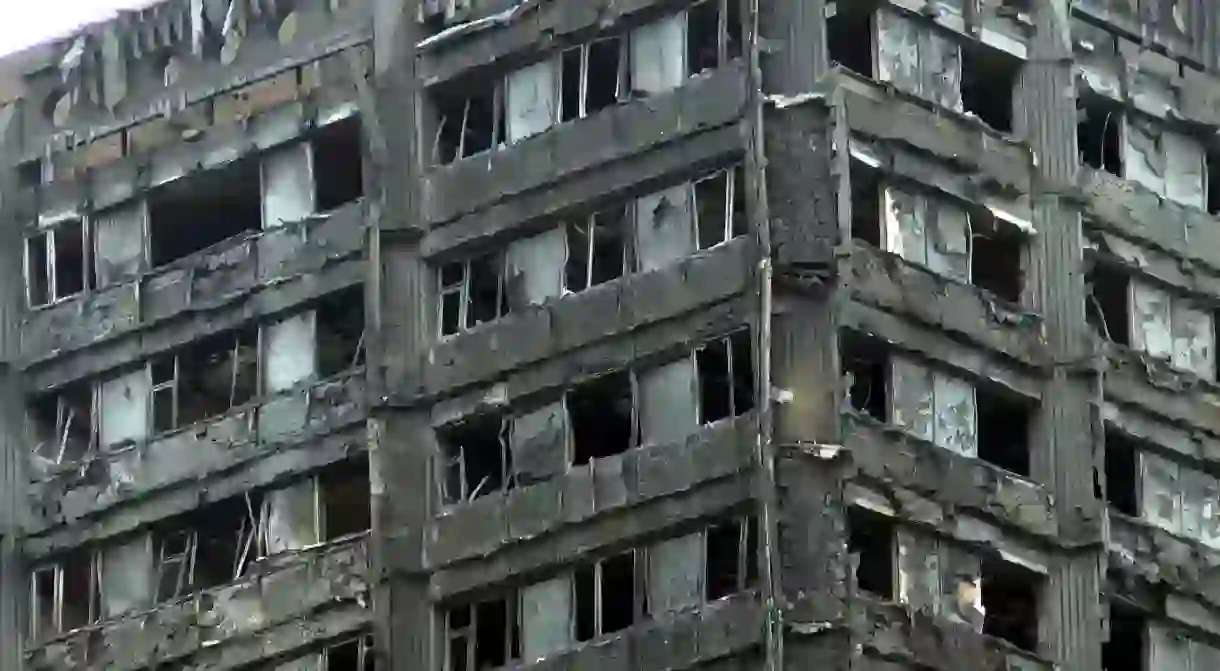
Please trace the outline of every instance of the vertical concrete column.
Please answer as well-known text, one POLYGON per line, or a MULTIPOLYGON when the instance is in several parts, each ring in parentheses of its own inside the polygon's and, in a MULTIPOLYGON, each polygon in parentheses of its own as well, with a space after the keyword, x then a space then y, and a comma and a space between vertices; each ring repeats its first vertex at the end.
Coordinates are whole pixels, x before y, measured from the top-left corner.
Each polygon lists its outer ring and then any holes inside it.
POLYGON ((430 428, 421 414, 401 407, 394 399, 412 389, 407 380, 419 380, 414 372, 431 342, 429 327, 428 270, 416 251, 421 217, 418 127, 419 94, 415 50, 421 34, 417 19, 420 0, 373 0, 374 64, 372 83, 362 93, 369 184, 366 211, 371 223, 367 247, 369 275, 366 284, 369 410, 370 487, 373 515, 371 551, 377 668, 398 671, 440 668, 434 639, 433 608, 427 593, 427 576, 418 569, 424 565, 423 535, 433 513, 428 463, 430 428))
MULTIPOLYGON (((1075 116, 1075 89, 1071 64, 1070 11, 1067 0, 1051 0, 1037 3, 1034 17, 1036 29, 1017 89, 1017 128, 1037 158, 1030 164, 1034 173, 1033 216, 1038 235, 1032 239, 1025 303, 1044 317, 1049 354, 1057 363, 1042 392, 1044 401, 1031 445, 1032 475, 1054 492, 1060 521, 1070 524, 1097 519, 1101 509, 1093 497, 1093 467, 1101 436, 1095 435, 1091 402, 1096 392, 1096 379, 1084 373, 1090 349, 1088 327, 1084 320, 1084 289, 1081 215, 1063 196, 1070 193, 1078 168, 1075 116)), ((1101 610, 1099 600, 1100 565, 1103 558, 1100 551, 1054 557, 1041 601, 1040 650, 1064 667, 1089 671, 1100 668, 1101 610)))

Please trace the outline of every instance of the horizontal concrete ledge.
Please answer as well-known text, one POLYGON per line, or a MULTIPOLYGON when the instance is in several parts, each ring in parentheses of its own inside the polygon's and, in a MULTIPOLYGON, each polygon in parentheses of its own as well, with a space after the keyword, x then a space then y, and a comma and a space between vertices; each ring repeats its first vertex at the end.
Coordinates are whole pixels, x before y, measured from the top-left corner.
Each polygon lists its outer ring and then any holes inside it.
MULTIPOLYGON (((606 548, 645 544, 664 534, 680 535, 693 526, 738 512, 753 499, 752 477, 725 457, 713 457, 709 466, 695 466, 690 455, 673 465, 663 463, 671 457, 653 454, 649 463, 642 458, 621 461, 622 471, 597 478, 571 479, 569 487, 542 488, 532 497, 523 497, 510 515, 517 520, 523 519, 523 510, 531 504, 544 518, 533 522, 534 528, 523 522, 513 531, 531 533, 531 540, 517 543, 486 558, 468 560, 432 573, 428 593, 436 601, 446 600, 471 591, 509 581, 545 579, 567 565, 606 552, 606 548), (615 513, 602 516, 585 515, 589 521, 566 526, 565 513, 580 519, 579 507, 593 508, 593 486, 604 486, 601 496, 640 501, 640 505, 621 504, 615 513), (701 469, 711 473, 736 467, 738 472, 727 475, 707 475, 698 485, 682 483, 683 472, 701 469), (640 476, 627 472, 630 466, 638 467, 640 476), (573 492, 578 482, 586 488, 573 492)), ((483 532, 488 546, 495 547, 497 517, 491 516, 493 529, 483 532)), ((401 563, 413 560, 395 552, 391 561, 401 563)), ((479 529, 471 529, 468 536, 477 536, 479 529)))
POLYGON ((1191 295, 1192 300, 1220 306, 1220 274, 1210 266, 1192 263, 1161 249, 1133 242, 1113 232, 1107 226, 1096 226, 1094 222, 1085 220, 1086 247, 1085 258, 1087 263, 1094 263, 1153 285, 1159 285, 1176 295, 1191 295))
POLYGON ((1172 369, 1167 362, 1152 359, 1139 352, 1110 343, 1103 391, 1106 400, 1122 405, 1133 406, 1173 424, 1220 436, 1220 386, 1187 373, 1172 369))
POLYGON ((341 603, 311 614, 305 623, 295 619, 270 627, 254 634, 238 637, 198 651, 187 659, 189 671, 234 671, 251 668, 251 664, 271 658, 305 657, 317 654, 316 642, 341 640, 367 632, 372 628, 373 616, 371 609, 358 601, 341 603))
MULTIPOLYGON (((750 287, 757 249, 752 238, 743 237, 674 262, 670 266, 646 273, 637 273, 527 309, 435 344, 419 363, 422 370, 393 383, 399 403, 416 404, 437 396, 450 394, 470 385, 489 382, 508 373, 637 330, 654 323, 670 320, 733 297, 750 287)), ((569 366, 568 380, 586 369, 569 366)))
POLYGON ((1133 405, 1123 405, 1112 402, 1103 402, 1101 412, 1107 430, 1116 430, 1136 440, 1152 443, 1181 457, 1175 460, 1193 464, 1205 470, 1220 465, 1220 438, 1183 426, 1172 424, 1140 407, 1133 405))
POLYGON ((26 533, 41 534, 52 528, 97 515, 112 508, 185 484, 205 484, 214 477, 248 466, 272 454, 364 422, 366 418, 364 372, 360 369, 268 398, 213 419, 116 451, 96 455, 86 464, 78 464, 32 486, 30 497, 35 518, 26 533))
POLYGON ((330 271, 344 261, 362 255, 364 243, 364 216, 362 202, 353 202, 334 211, 275 228, 239 236, 130 280, 45 308, 26 313, 22 321, 22 363, 37 377, 52 377, 44 369, 60 365, 64 355, 106 344, 113 347, 149 329, 187 316, 211 315, 236 308, 263 308, 258 303, 275 303, 259 294, 282 292, 296 280, 330 271))
POLYGON ((840 325, 883 341, 892 349, 932 362, 935 367, 949 369, 970 378, 979 383, 1002 387, 1029 400, 1039 400, 1042 395, 1042 380, 1031 367, 1016 365, 1010 358, 998 356, 986 349, 968 347, 937 330, 880 309, 854 301, 847 301, 842 306, 840 325))
POLYGON ((545 482, 481 498, 439 515, 427 529, 426 553, 429 571, 444 568, 464 561, 489 559, 497 553, 540 540, 570 525, 591 523, 634 506, 685 492, 706 483, 741 472, 750 466, 757 427, 756 415, 750 414, 705 427, 681 443, 644 446, 569 469, 567 473, 545 482))
POLYGON ((761 643, 764 629, 764 611, 757 594, 747 592, 704 604, 695 610, 681 612, 639 624, 611 638, 591 641, 571 650, 531 663, 522 663, 509 667, 505 671, 529 670, 536 671, 652 671, 688 669, 704 663, 747 652, 761 643))
POLYGON ((1024 671, 1051 671, 1054 667, 1050 662, 1015 648, 1004 641, 977 633, 967 625, 954 623, 919 612, 913 612, 901 605, 868 601, 862 601, 863 613, 858 624, 860 641, 865 655, 900 662, 938 671, 993 671, 997 669, 1020 669, 1024 671))
POLYGON ((363 603, 368 593, 368 560, 365 539, 360 539, 295 551, 291 557, 276 557, 278 567, 263 573, 257 563, 251 567, 251 577, 148 610, 72 632, 57 640, 29 650, 25 656, 30 669, 50 671, 69 671, 81 668, 103 668, 115 671, 132 671, 171 662, 181 663, 195 653, 259 634, 262 645, 272 647, 301 638, 301 634, 264 635, 291 628, 273 626, 291 624, 302 630, 300 620, 343 603, 363 603))
POLYGON ((986 127, 982 122, 914 98, 889 87, 844 73, 836 73, 836 81, 843 91, 848 124, 852 132, 881 140, 900 143, 933 155, 962 171, 980 175, 996 191, 1030 193, 1033 156, 1029 148, 1004 137, 986 127))
POLYGON ((123 505, 114 507, 102 515, 59 526, 23 539, 22 548, 25 557, 33 560, 89 542, 97 542, 146 527, 154 523, 254 489, 264 488, 325 467, 367 451, 366 428, 362 423, 325 435, 312 435, 295 444, 282 444, 237 467, 202 480, 184 480, 181 486, 156 491, 123 505))
POLYGON ((624 159, 594 166, 584 171, 570 175, 545 189, 536 189, 459 218, 445 225, 429 229, 420 243, 419 254, 426 258, 453 257, 477 246, 499 245, 523 235, 560 225, 564 219, 589 213, 607 205, 626 202, 715 170, 741 157, 744 151, 742 128, 735 124, 694 135, 624 159))
POLYGON ((433 227, 558 181, 567 175, 595 168, 601 164, 618 161, 693 135, 742 120, 746 107, 747 69, 739 62, 705 75, 692 78, 679 88, 644 99, 635 100, 582 119, 559 125, 503 149, 471 157, 432 169, 423 178, 423 210, 426 223, 433 227))
MULTIPOLYGON (((1159 600, 1164 600, 1165 587, 1183 597, 1199 600, 1217 612, 1216 621, 1220 623, 1220 569, 1216 568, 1220 560, 1220 549, 1212 548, 1197 541, 1173 534, 1147 522, 1115 513, 1110 513, 1109 568, 1125 575, 1137 577, 1155 588, 1151 592, 1159 600)), ((1162 612, 1163 603, 1153 604, 1157 612, 1162 612)), ((1220 628, 1212 633, 1220 635, 1220 628)))
MULTIPOLYGON (((955 282, 860 241, 853 241, 846 276, 852 298, 858 302, 913 319, 924 325, 939 329, 1004 355, 1013 361, 1033 367, 1045 367, 1051 360, 1041 317, 995 298, 977 287, 955 282)), ((858 318, 868 317, 862 312, 858 318)))
MULTIPOLYGON (((588 0, 578 3, 571 3, 560 0, 544 0, 526 10, 517 12, 513 21, 506 24, 493 23, 485 29, 467 32, 463 35, 429 41, 417 50, 418 75, 424 86, 432 86, 460 75, 488 76, 479 70, 493 67, 498 70, 515 68, 545 57, 546 53, 584 42, 596 34, 615 34, 689 4, 684 0, 588 0)), ((467 23, 480 19, 487 19, 512 3, 492 2, 488 9, 474 8, 467 23)))
MULTIPOLYGON (((1043 486, 1020 477, 980 460, 962 456, 906 434, 896 427, 884 427, 866 418, 845 416, 843 421, 844 443, 851 455, 853 464, 872 481, 914 492, 935 501, 946 509, 945 518, 955 518, 957 508, 969 510, 1017 531, 1057 543, 1061 531, 1051 495, 1043 486)), ((1079 542, 1098 540, 1081 538, 1072 540, 1079 542)))

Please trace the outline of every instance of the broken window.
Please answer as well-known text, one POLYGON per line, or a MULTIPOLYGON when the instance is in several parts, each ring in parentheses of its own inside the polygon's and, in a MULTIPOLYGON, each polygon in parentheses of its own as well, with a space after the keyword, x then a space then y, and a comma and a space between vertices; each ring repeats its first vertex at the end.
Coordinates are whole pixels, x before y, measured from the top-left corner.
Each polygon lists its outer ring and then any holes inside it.
POLYGON ((616 36, 599 39, 564 51, 561 57, 561 105, 560 120, 564 122, 588 116, 613 105, 626 98, 627 68, 626 43, 622 38, 616 36))
POLYGON ((326 126, 312 140, 314 182, 316 211, 325 212, 361 198, 364 193, 360 119, 350 118, 326 126))
POLYGON ((881 422, 889 421, 888 389, 887 380, 889 367, 888 356, 884 343, 854 331, 844 330, 840 337, 840 350, 849 404, 855 411, 864 413, 881 422))
POLYGON ((569 391, 565 400, 572 432, 572 456, 574 465, 583 465, 594 459, 606 457, 623 452, 638 445, 637 425, 638 421, 634 404, 634 382, 630 372, 623 371, 602 376, 582 384, 569 391))
POLYGON ((89 551, 78 549, 46 566, 36 568, 31 571, 30 614, 31 638, 37 641, 74 630, 97 621, 100 611, 100 599, 97 560, 95 554, 89 551))
POLYGON ((254 546, 259 527, 255 512, 261 508, 261 499, 247 495, 232 497, 169 520, 160 531, 154 531, 154 545, 157 557, 155 602, 163 602, 193 592, 229 583, 242 575, 248 562, 258 550, 254 546))
POLYGON ((706 560, 705 575, 706 599, 710 601, 741 592, 755 586, 758 580, 758 530, 757 519, 751 515, 713 526, 706 530, 706 560))
POLYGON ((706 249, 746 233, 748 228, 748 221, 745 210, 744 170, 742 166, 735 166, 715 173, 696 181, 694 185, 697 249, 706 249))
POLYGON ((1130 609, 1118 606, 1112 603, 1110 607, 1109 634, 1102 647, 1101 667, 1103 671, 1144 671, 1147 653, 1145 648, 1146 622, 1142 616, 1130 609))
POLYGON ((511 453, 508 448, 507 426, 500 415, 489 415, 470 419, 444 429, 439 437, 443 454, 443 500, 447 503, 461 503, 495 492, 510 489, 513 485, 511 474, 511 453))
POLYGON ((322 541, 330 541, 347 536, 367 532, 371 527, 369 468, 368 461, 366 457, 323 471, 317 478, 317 487, 319 492, 321 537, 322 541))
POLYGON ((988 557, 982 561, 982 597, 985 614, 983 628, 984 633, 1004 640, 1024 650, 1035 651, 1038 645, 1038 630, 1039 596, 1042 578, 1039 574, 1012 563, 988 557))
POLYGON ((150 363, 152 415, 154 433, 180 428, 224 413, 251 400, 257 392, 257 328, 248 328, 235 332, 227 332, 192 343, 188 349, 162 357, 150 363))
POLYGON ((970 48, 963 49, 961 68, 961 97, 964 111, 974 115, 995 130, 1009 134, 1013 128, 1013 93, 1021 67, 1021 61, 1010 54, 975 42, 967 42, 970 48))
POLYGON ((440 335, 445 336, 458 333, 506 315, 509 308, 505 288, 506 283, 504 257, 503 253, 492 253, 468 260, 445 263, 438 270, 439 302, 438 300, 440 335))
POLYGON ((80 219, 71 219, 38 232, 26 238, 25 257, 26 286, 28 303, 31 308, 42 306, 79 294, 92 286, 93 273, 90 264, 92 257, 87 252, 85 223, 80 219))
POLYGON ((1123 148, 1123 176, 1142 185, 1157 195, 1185 206, 1202 210, 1206 207, 1205 192, 1205 157, 1202 143, 1198 139, 1167 129, 1160 120, 1131 113, 1126 116, 1122 134, 1123 148))
POLYGON ((687 60, 691 76, 723 66, 742 55, 743 32, 740 12, 741 0, 702 0, 690 6, 687 12, 687 60))
POLYGON ((327 295, 316 307, 317 341, 316 345, 318 373, 324 379, 363 365, 365 361, 365 333, 364 294, 361 286, 327 295))
POLYGON ((627 628, 637 621, 644 612, 643 599, 639 598, 639 588, 636 580, 638 554, 636 550, 629 550, 620 554, 602 559, 576 569, 574 574, 575 634, 576 641, 586 641, 627 628))
POLYGON ((1206 153, 1205 161, 1206 179, 1206 212, 1215 215, 1220 214, 1220 151, 1209 149, 1206 153))
POLYGON ((1129 278, 1123 273, 1111 267, 1093 260, 1085 275, 1086 293, 1086 320, 1101 337, 1118 344, 1125 345, 1130 343, 1128 310, 1129 286, 1129 278))
POLYGON ((1117 176, 1124 176, 1122 146, 1123 111, 1118 104, 1098 96, 1081 95, 1077 103, 1077 126, 1078 144, 1082 162, 1098 170, 1103 170, 1117 176))
POLYGON ((1215 329, 1212 313, 1187 297, 1171 295, 1165 290, 1140 281, 1130 281, 1129 286, 1130 321, 1128 325, 1132 347, 1154 358, 1166 360, 1176 369, 1188 371, 1206 379, 1215 378, 1215 329))
POLYGON ((1220 499, 1220 480, 1203 471, 1180 464, 1151 451, 1145 450, 1139 453, 1141 485, 1139 500, 1143 519, 1166 530, 1201 542, 1214 548, 1220 548, 1220 511, 1214 503, 1220 499))
POLYGON ((848 551, 854 555, 856 585, 860 589, 883 599, 889 600, 894 598, 896 553, 894 523, 892 519, 853 505, 848 511, 848 551))
POLYGON ((971 218, 963 208, 942 198, 929 197, 924 194, 905 190, 889 185, 884 191, 883 219, 885 250, 942 275, 961 282, 969 282, 971 278, 971 218))
POLYGON ((891 83, 898 89, 924 98, 949 109, 962 110, 960 41, 951 33, 929 22, 887 8, 875 14, 877 36, 877 79, 891 83))
POLYGON ((484 84, 472 87, 470 91, 435 91, 432 97, 438 122, 431 153, 433 165, 441 165, 497 148, 506 139, 503 98, 503 87, 499 85, 488 86, 484 84))
POLYGON ((967 381, 932 369, 904 357, 890 356, 890 415, 894 423, 916 436, 963 456, 977 457, 977 430, 975 389, 967 381))
POLYGON ((622 276, 630 270, 628 248, 628 206, 619 205, 602 210, 579 222, 567 223, 566 228, 568 254, 565 266, 565 287, 568 291, 577 292, 622 276))
POLYGON ((631 32, 629 39, 629 53, 631 92, 633 97, 645 97, 662 93, 682 85, 691 72, 687 62, 687 17, 685 11, 664 17, 636 27, 631 32))
POLYGON ((978 458, 1018 475, 1029 475, 1029 443, 1032 408, 1030 404, 982 386, 976 389, 977 409, 978 458))
POLYGON ((1025 234, 1015 226, 1006 223, 994 216, 972 218, 973 227, 971 240, 970 283, 986 290, 998 297, 1013 303, 1019 303, 1023 287, 1023 259, 1026 241, 1025 234))
POLYGON ((1123 434, 1111 429, 1105 432, 1104 458, 1105 478, 1105 499, 1112 508, 1128 516, 1135 517, 1139 516, 1138 481, 1138 457, 1139 451, 1134 440, 1123 434))
POLYGON ((725 338, 710 342, 697 349, 695 353, 700 395, 700 424, 707 424, 729 417, 735 417, 754 409, 754 380, 752 354, 751 332, 747 329, 736 332, 725 338))
POLYGON ((95 418, 93 406, 93 387, 87 383, 73 386, 57 394, 50 394, 36 400, 32 405, 30 415, 36 447, 35 454, 52 464, 73 463, 83 459, 94 445, 95 431, 95 418))
POLYGON ((345 641, 340 643, 328 646, 324 651, 323 658, 324 664, 322 668, 326 671, 371 671, 375 668, 373 640, 371 636, 362 636, 362 637, 345 641))
POLYGON ((260 159, 253 157, 234 162, 226 166, 191 175, 154 190, 148 198, 148 226, 150 261, 154 268, 201 251, 246 232, 261 230, 263 212, 260 159))
POLYGON ((868 78, 874 77, 874 41, 873 18, 877 3, 871 0, 840 0, 826 5, 828 46, 830 59, 835 63, 868 78))
POLYGON ((520 657, 520 630, 517 617, 518 605, 515 593, 505 595, 472 604, 465 604, 449 608, 445 615, 446 637, 447 641, 445 667, 446 671, 476 671, 501 667, 520 657))
POLYGON ((853 160, 850 165, 850 179, 852 218, 852 237, 866 242, 879 249, 883 249, 882 238, 882 224, 881 209, 883 200, 882 195, 882 185, 879 172, 865 166, 862 162, 853 160))
POLYGON ((157 565, 157 585, 154 602, 160 602, 178 597, 188 592, 193 580, 193 569, 195 558, 195 545, 196 539, 193 531, 184 529, 170 531, 157 539, 158 560, 157 565))

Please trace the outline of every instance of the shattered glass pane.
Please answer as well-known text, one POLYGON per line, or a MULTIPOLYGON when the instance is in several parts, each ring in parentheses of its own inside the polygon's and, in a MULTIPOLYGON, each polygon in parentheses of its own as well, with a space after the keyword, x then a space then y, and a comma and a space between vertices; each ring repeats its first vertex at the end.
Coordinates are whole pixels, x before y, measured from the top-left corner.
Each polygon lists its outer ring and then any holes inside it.
POLYGON ((929 200, 927 208, 927 231, 929 236, 926 254, 928 267, 938 273, 964 283, 970 283, 970 238, 971 232, 969 214, 964 210, 949 203, 929 200))
POLYGON ((1182 504, 1181 485, 1178 465, 1157 455, 1145 452, 1141 454, 1143 480, 1143 518, 1149 522, 1175 533, 1180 533, 1182 525, 1182 504))
POLYGON ((1177 368, 1189 371, 1205 379, 1213 379, 1215 375, 1214 347, 1215 342, 1213 317, 1210 312, 1194 308, 1187 300, 1172 300, 1171 323, 1173 346, 1173 365, 1177 368))
POLYGON ((897 535, 898 544, 899 600, 914 609, 935 613, 939 611, 940 598, 940 566, 937 540, 933 538, 915 534, 905 530, 898 530, 897 535))
POLYGON ((922 265, 927 265, 927 237, 924 219, 924 200, 922 196, 897 189, 893 187, 887 187, 885 191, 885 235, 886 251, 897 254, 903 258, 922 265))
POLYGON ((933 378, 935 417, 934 442, 939 446, 965 456, 977 456, 977 444, 975 432, 976 422, 976 400, 973 386, 966 381, 939 373, 934 373, 933 378))
POLYGON ((917 437, 927 440, 933 440, 933 421, 934 409, 933 380, 931 371, 924 367, 898 357, 893 357, 891 363, 892 406, 890 415, 896 425, 902 427, 917 437))
POLYGON ((1132 312, 1131 337, 1133 347, 1153 357, 1169 360, 1172 356, 1173 342, 1171 331, 1171 299, 1164 291, 1136 281, 1130 283, 1132 312))

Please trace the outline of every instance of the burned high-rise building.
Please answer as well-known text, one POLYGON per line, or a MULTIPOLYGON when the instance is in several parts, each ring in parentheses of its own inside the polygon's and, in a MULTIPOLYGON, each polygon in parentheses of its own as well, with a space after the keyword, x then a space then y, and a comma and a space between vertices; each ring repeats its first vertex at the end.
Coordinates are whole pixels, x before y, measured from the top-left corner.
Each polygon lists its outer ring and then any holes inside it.
POLYGON ((0 357, 0 670, 663 671, 695 670, 1196 671, 1220 669, 1220 411, 1215 328, 1220 288, 1220 8, 1200 0, 163 0, 0 60, 0 357))

